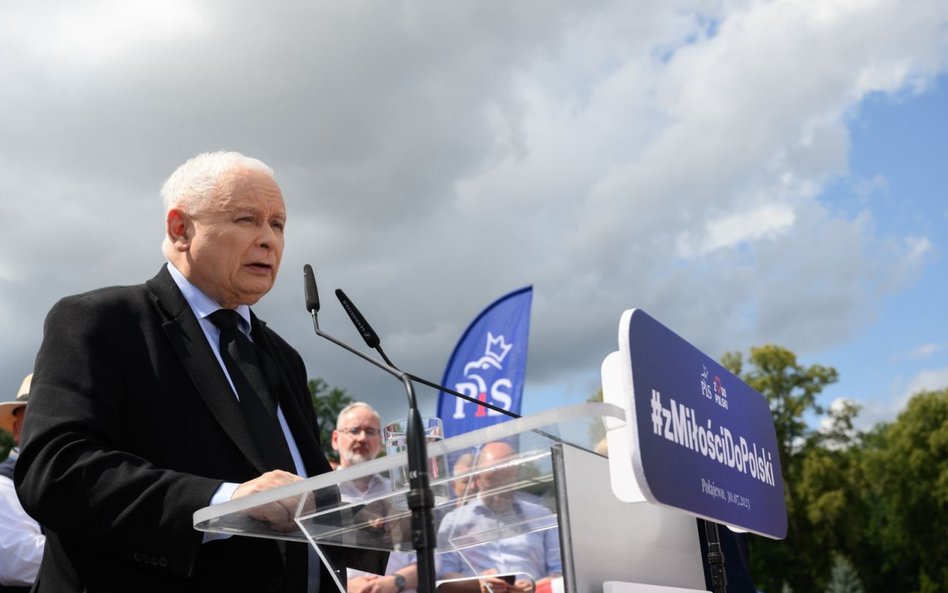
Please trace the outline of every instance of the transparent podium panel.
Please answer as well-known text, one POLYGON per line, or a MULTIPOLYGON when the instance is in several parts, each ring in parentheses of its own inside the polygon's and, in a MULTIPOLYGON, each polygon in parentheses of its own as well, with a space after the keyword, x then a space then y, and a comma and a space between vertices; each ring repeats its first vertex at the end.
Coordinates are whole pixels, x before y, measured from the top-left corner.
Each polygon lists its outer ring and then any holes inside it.
MULTIPOLYGON (((436 537, 435 561, 438 579, 450 579, 492 571, 502 574, 524 575, 535 581, 562 570, 552 446, 563 443, 593 452, 604 439, 607 427, 625 422, 621 409, 608 403, 584 403, 513 420, 427 445, 429 478, 434 501, 433 520, 436 537)), ((194 528, 204 531, 310 542, 334 573, 355 565, 344 550, 394 552, 393 557, 405 562, 405 553, 413 550, 406 453, 402 452, 234 501, 202 509, 194 514, 194 528), (337 554, 324 553, 327 549, 342 550, 337 554)))

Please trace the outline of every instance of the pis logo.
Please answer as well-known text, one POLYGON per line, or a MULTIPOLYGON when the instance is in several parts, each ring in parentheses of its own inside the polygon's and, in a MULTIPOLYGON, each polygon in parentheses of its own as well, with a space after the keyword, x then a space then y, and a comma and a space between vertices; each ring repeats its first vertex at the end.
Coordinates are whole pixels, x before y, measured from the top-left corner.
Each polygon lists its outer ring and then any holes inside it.
POLYGON ((719 376, 715 375, 712 379, 706 366, 702 364, 702 370, 700 380, 701 392, 703 396, 714 401, 718 405, 724 409, 728 409, 727 391, 722 382, 719 376))
MULTIPOLYGON (((505 409, 509 410, 512 404, 511 391, 513 384, 509 378, 501 377, 488 381, 503 370, 503 362, 513 346, 507 343, 503 335, 495 336, 488 330, 484 355, 465 364, 463 373, 467 381, 456 383, 454 389, 466 395, 505 409)), ((458 398, 452 418, 457 419, 466 418, 465 407, 468 403, 458 398)), ((476 405, 475 417, 500 416, 500 412, 476 405)))

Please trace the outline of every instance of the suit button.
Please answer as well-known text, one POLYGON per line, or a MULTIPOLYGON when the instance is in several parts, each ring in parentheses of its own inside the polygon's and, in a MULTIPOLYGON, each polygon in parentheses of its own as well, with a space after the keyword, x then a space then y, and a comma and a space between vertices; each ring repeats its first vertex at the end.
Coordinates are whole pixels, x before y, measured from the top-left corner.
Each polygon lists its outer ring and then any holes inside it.
POLYGON ((137 552, 135 552, 132 557, 135 562, 141 562, 142 558, 141 559, 141 554, 137 552))
POLYGON ((162 556, 158 558, 158 565, 163 568, 167 568, 168 564, 168 561, 166 557, 162 556))
POLYGON ((281 593, 284 589, 284 583, 283 579, 279 577, 275 577, 275 578, 271 580, 266 590, 270 593, 281 593))

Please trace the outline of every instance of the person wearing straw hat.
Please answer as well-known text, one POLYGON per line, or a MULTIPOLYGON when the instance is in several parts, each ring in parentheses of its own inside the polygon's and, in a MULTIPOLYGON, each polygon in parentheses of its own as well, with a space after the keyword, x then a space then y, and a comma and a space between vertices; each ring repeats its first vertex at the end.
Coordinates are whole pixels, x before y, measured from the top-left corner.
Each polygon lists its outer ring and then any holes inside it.
POLYGON ((39 524, 24 511, 14 489, 13 472, 19 451, 17 447, 26 410, 32 373, 23 380, 15 400, 0 403, 0 428, 13 434, 15 446, 6 460, 0 463, 0 593, 23 592, 29 591, 36 577, 44 549, 45 537, 39 524))

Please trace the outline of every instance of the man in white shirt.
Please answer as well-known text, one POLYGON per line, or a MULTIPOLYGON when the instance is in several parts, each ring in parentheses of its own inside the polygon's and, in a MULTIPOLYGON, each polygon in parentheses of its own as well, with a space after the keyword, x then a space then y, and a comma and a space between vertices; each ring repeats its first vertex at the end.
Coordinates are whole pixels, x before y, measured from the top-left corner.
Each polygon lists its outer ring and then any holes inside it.
MULTIPOLYGON (((379 414, 368 403, 356 402, 341 410, 331 438, 332 448, 339 453, 339 470, 374 459, 380 453, 382 446, 381 423, 379 414)), ((414 593, 417 586, 417 567, 414 554, 401 552, 391 552, 384 576, 349 569, 347 593, 414 593)), ((362 501, 390 492, 392 488, 390 480, 377 474, 364 479, 348 481, 340 484, 340 492, 344 501, 362 501)))
MULTIPOLYGON (((499 441, 485 444, 479 452, 475 466, 479 471, 474 478, 477 494, 446 515, 439 526, 438 541, 447 541, 464 538, 472 534, 499 533, 511 525, 521 526, 522 533, 468 547, 459 552, 449 552, 438 555, 438 578, 443 579, 457 579, 476 576, 487 577, 480 579, 481 590, 493 593, 527 593, 561 575, 562 571, 558 530, 549 526, 550 511, 529 496, 508 488, 516 480, 519 469, 515 466, 504 466, 503 461, 514 454, 514 449, 507 443, 499 441), (516 575, 517 579, 512 584, 494 575, 516 575)), ((452 592, 470 589, 451 588, 452 592)))
MULTIPOLYGON (((16 494, 13 481, 13 470, 20 450, 15 446, 8 458, 0 464, 0 593, 29 590, 37 576, 45 542, 45 537, 39 524, 24 511, 16 494)), ((26 411, 32 373, 23 380, 15 401, 0 403, 0 428, 13 434, 15 445, 19 442, 22 425, 26 411)))

